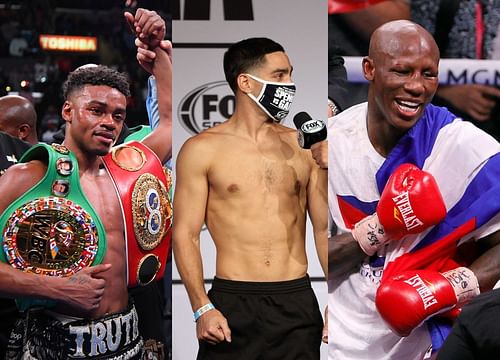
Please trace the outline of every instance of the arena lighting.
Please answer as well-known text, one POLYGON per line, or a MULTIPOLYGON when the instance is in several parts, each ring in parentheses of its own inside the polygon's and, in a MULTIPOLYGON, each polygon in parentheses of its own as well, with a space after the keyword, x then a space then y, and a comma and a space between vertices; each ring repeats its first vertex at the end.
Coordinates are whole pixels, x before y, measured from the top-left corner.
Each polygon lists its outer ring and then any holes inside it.
POLYGON ((22 80, 20 83, 21 87, 23 88, 28 86, 29 85, 29 81, 27 80, 22 80))
POLYGON ((88 52, 95 52, 97 49, 97 38, 88 36, 79 36, 57 35, 53 35, 41 34, 39 37, 39 43, 41 48, 45 50, 54 51, 88 52))
POLYGON ((21 5, 17 4, 0 3, 0 9, 5 9, 7 8, 11 10, 19 10, 21 9, 21 5))
MULTIPOLYGON (((23 92, 21 95, 21 93, 17 91, 13 91, 7 90, 7 94, 10 95, 24 96, 29 95, 37 102, 38 102, 42 99, 44 94, 41 92, 23 92)), ((10 90, 10 87, 9 88, 10 90)))

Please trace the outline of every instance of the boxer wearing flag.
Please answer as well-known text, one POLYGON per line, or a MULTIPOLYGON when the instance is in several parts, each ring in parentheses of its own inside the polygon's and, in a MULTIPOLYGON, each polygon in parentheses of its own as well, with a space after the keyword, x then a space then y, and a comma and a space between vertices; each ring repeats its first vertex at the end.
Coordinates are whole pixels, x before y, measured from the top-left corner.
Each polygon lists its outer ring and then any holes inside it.
POLYGON ((337 234, 332 234, 329 246, 329 355, 330 359, 424 359, 439 348, 449 329, 439 315, 452 315, 481 290, 489 290, 500 277, 499 256, 499 223, 500 146, 492 137, 455 117, 445 109, 429 105, 438 85, 439 52, 432 36, 419 26, 409 21, 388 22, 375 31, 371 39, 369 55, 363 61, 364 74, 369 83, 368 103, 356 105, 331 119, 329 131, 329 209, 331 218, 338 228, 337 234), (454 257, 457 246, 466 241, 474 241, 486 250, 470 264, 459 263, 454 257))

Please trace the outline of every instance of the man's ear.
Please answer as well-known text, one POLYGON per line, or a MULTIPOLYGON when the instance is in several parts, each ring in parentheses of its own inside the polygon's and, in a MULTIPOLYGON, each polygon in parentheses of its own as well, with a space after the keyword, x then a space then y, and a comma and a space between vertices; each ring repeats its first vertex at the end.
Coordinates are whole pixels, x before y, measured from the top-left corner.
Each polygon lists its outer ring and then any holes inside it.
POLYGON ((18 138, 20 138, 22 140, 26 141, 30 134, 32 129, 30 125, 28 124, 21 124, 18 128, 17 133, 18 131, 18 138))
POLYGON ((65 101, 62 107, 61 114, 62 118, 67 122, 71 122, 72 114, 71 114, 73 109, 71 104, 69 101, 65 101))
POLYGON ((374 79, 374 75, 375 69, 373 61, 374 60, 369 57, 364 57, 362 61, 362 65, 364 76, 366 80, 371 81, 374 79))
POLYGON ((236 80, 238 89, 244 93, 250 93, 252 89, 250 81, 248 76, 244 74, 239 74, 236 80))

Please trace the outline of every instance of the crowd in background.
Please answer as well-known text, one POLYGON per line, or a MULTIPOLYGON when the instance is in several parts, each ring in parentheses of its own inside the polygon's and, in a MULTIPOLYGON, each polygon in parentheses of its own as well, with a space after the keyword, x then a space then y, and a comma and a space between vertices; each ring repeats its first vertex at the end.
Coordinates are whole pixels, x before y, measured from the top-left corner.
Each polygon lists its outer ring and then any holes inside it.
MULTIPOLYGON (((130 127, 141 124, 147 124, 147 114, 145 106, 148 74, 138 66, 135 57, 134 36, 124 20, 123 13, 125 6, 125 0, 76 1, 62 0, 15 0, 0 2, 0 97, 12 92, 16 92, 32 101, 38 114, 38 136, 40 141, 51 142, 52 135, 58 130, 62 123, 59 113, 62 103, 61 84, 70 72, 82 64, 93 63, 107 65, 127 74, 130 80, 132 96, 128 99, 127 123, 130 127), (93 52, 46 51, 40 47, 39 38, 41 34, 92 36, 97 37, 97 51, 93 52)), ((152 0, 138 1, 139 6, 157 11, 163 18, 167 19, 168 1, 152 0)), ((167 38, 171 38, 171 27, 168 27, 167 38)))
MULTIPOLYGON (((500 0, 449 0, 444 1, 420 0, 359 0, 353 1, 329 0, 329 56, 366 56, 368 52, 368 43, 373 30, 384 23, 392 20, 403 19, 411 20, 421 25, 434 36, 439 47, 442 58, 479 59, 487 59, 500 60, 500 0)), ((484 84, 463 84, 465 85, 440 86, 433 100, 434 104, 446 107, 456 115, 474 124, 499 139, 500 135, 500 89, 484 84)), ((349 95, 344 108, 366 100, 367 84, 347 84, 349 95)))

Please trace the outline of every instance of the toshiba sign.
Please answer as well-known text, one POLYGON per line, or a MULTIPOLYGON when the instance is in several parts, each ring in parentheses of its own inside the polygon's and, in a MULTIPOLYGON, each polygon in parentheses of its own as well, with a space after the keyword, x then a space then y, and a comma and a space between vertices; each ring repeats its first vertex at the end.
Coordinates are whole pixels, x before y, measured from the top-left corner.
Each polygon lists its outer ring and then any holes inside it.
POLYGON ((97 49, 97 37, 81 36, 53 35, 40 35, 39 39, 40 47, 45 50, 63 51, 86 52, 95 52, 97 49))

